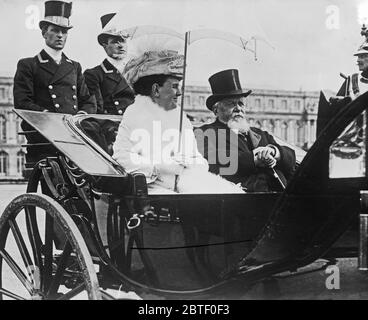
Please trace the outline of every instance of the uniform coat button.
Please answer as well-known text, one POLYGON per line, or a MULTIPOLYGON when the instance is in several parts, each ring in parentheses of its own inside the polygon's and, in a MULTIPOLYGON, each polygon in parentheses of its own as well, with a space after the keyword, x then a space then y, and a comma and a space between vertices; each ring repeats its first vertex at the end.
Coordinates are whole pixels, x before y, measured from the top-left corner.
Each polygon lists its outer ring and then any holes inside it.
POLYGON ((59 108, 61 106, 59 104, 55 104, 55 108, 59 108))
POLYGON ((77 97, 78 96, 74 95, 72 96, 75 101, 77 98, 77 97))
POLYGON ((76 86, 74 84, 72 87, 73 90, 76 90, 76 86))
POLYGON ((121 114, 119 115, 123 114, 123 111, 122 110, 118 110, 118 114, 121 114))
POLYGON ((54 86, 50 85, 47 87, 51 90, 54 88, 52 87, 54 86))
POLYGON ((56 95, 54 94, 51 96, 54 100, 56 97, 56 95))
POLYGON ((117 106, 119 105, 119 101, 115 101, 114 103, 116 107, 117 106))
POLYGON ((75 105, 72 107, 76 110, 77 110, 77 106, 75 105))

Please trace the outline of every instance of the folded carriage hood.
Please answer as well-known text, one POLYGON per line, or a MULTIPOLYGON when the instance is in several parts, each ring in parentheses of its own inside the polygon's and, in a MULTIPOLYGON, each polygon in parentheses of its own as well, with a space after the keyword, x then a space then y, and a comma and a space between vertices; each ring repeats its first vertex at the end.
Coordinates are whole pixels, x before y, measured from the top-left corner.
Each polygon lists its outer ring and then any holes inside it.
POLYGON ((126 176, 124 170, 106 153, 93 146, 87 139, 87 137, 74 126, 72 124, 73 117, 80 117, 66 114, 42 112, 23 110, 17 109, 13 111, 25 121, 32 126, 64 155, 78 166, 81 170, 90 175, 97 176, 104 176, 117 177, 126 176))

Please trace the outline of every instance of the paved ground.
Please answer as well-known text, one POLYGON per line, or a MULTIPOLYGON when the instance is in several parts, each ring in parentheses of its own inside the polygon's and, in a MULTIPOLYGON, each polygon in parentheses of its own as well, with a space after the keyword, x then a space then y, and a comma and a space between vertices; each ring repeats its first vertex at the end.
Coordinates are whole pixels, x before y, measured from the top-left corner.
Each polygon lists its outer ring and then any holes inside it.
MULTIPOLYGON (((255 285, 249 292, 243 292, 236 289, 227 296, 219 297, 213 297, 219 299, 226 299, 230 298, 235 299, 368 299, 368 272, 362 272, 357 269, 357 259, 339 259, 336 267, 330 268, 330 274, 324 270, 309 272, 317 269, 323 265, 324 261, 320 260, 300 270, 295 274, 283 274, 269 281, 255 285), (303 275, 298 272, 308 272, 303 275)), ((0 185, 0 213, 2 213, 7 204, 14 198, 25 191, 26 185, 0 185)), ((5 281, 15 281, 6 274, 5 281)), ((145 298, 156 299, 157 297, 152 295, 142 297, 145 298)))

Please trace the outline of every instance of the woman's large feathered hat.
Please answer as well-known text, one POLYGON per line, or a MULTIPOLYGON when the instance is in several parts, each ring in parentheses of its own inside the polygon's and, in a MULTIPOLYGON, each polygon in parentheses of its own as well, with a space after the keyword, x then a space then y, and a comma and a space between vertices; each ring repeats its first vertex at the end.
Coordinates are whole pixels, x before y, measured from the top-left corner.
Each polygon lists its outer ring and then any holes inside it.
POLYGON ((72 2, 68 3, 63 1, 45 1, 45 17, 38 23, 41 30, 45 24, 50 24, 55 25, 64 28, 68 29, 72 28, 72 26, 69 19, 71 15, 72 6, 72 2))
POLYGON ((131 58, 126 65, 123 73, 126 80, 131 86, 143 77, 154 75, 167 75, 175 77, 179 79, 183 79, 184 61, 184 56, 178 52, 182 50, 182 43, 164 35, 149 35, 147 36, 143 36, 135 41, 133 40, 130 44, 130 56, 131 58))
POLYGON ((132 85, 138 81, 141 78, 152 75, 169 75, 181 79, 183 78, 183 71, 184 63, 183 55, 179 55, 177 51, 167 50, 163 50, 161 51, 148 51, 139 57, 131 59, 126 65, 124 71, 124 76, 130 85, 132 85))
POLYGON ((100 21, 101 19, 102 30, 100 34, 98 35, 97 40, 98 38, 98 42, 101 46, 103 43, 105 38, 110 36, 114 37, 118 37, 123 39, 127 39, 129 36, 129 34, 113 25, 109 24, 109 23, 116 14, 117 13, 110 13, 102 16, 101 15, 100 21))
POLYGON ((206 103, 207 108, 212 111, 212 108, 215 103, 225 98, 240 97, 246 97, 253 91, 249 90, 243 90, 240 83, 239 79, 238 70, 234 69, 227 70, 221 71, 213 75, 209 79, 209 81, 213 94, 207 98, 206 103))

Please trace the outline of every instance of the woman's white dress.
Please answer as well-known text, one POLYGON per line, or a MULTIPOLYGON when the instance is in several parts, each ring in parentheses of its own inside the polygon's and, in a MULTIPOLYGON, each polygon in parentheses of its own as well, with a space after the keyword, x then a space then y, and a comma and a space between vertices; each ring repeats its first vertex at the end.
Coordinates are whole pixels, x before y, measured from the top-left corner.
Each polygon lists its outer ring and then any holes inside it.
POLYGON ((134 104, 128 107, 121 122, 113 149, 113 158, 124 167, 127 172, 142 172, 146 177, 150 193, 171 193, 175 191, 182 193, 242 193, 241 188, 216 175, 208 172, 208 163, 199 152, 191 123, 184 113, 183 119, 182 134, 180 153, 178 149, 180 113, 179 107, 168 112, 152 101, 151 97, 137 95, 134 104), (176 191, 175 189, 175 176, 179 176, 176 191), (184 161, 185 168, 176 161, 184 161))

